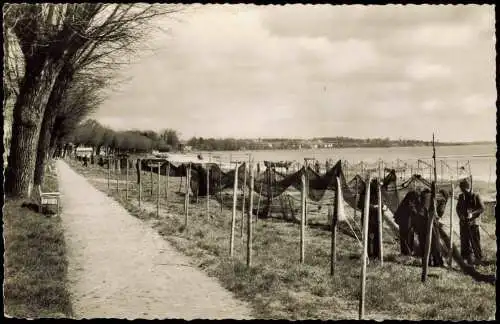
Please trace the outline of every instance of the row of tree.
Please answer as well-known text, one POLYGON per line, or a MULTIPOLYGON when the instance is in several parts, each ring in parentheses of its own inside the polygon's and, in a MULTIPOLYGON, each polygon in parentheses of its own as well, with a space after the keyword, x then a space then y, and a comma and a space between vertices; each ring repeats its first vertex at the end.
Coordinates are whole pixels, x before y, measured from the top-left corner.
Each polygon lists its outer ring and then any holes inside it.
MULTIPOLYGON (((320 138, 314 138, 314 140, 319 140, 325 143, 332 143, 339 147, 379 147, 408 146, 431 146, 433 142, 429 141, 417 140, 404 139, 392 140, 388 138, 368 138, 364 139, 345 137, 322 137, 320 138)), ((456 143, 440 142, 435 145, 456 145, 456 143)))
POLYGON ((42 183, 44 167, 46 160, 83 119, 104 99, 103 89, 112 85, 117 68, 126 63, 150 30, 149 23, 156 17, 171 14, 180 10, 178 5, 84 3, 44 4, 7 4, 3 5, 4 21, 4 104, 9 101, 14 103, 11 123, 11 138, 5 178, 5 195, 12 197, 30 196, 32 187, 42 183))
POLYGON ((93 119, 89 119, 77 126, 73 132, 64 138, 64 142, 72 143, 77 147, 81 145, 94 148, 94 154, 98 154, 104 147, 108 153, 141 152, 149 152, 154 149, 161 151, 169 151, 177 149, 179 145, 179 137, 178 132, 172 129, 166 129, 159 133, 151 130, 143 131, 136 130, 122 131, 116 131, 102 125, 93 119))
POLYGON ((187 141, 187 145, 188 145, 197 150, 216 151, 224 151, 246 149, 256 149, 260 148, 247 140, 226 138, 227 139, 221 139, 197 137, 193 137, 187 141))

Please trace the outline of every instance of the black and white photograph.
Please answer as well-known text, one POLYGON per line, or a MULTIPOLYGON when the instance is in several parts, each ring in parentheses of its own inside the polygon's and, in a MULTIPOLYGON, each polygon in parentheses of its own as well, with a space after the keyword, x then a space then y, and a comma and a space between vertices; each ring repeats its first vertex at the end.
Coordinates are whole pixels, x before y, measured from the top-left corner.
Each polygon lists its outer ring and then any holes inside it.
POLYGON ((3 168, 4 318, 48 319, 271 320, 397 320, 496 321, 496 287, 497 111, 495 6, 491 4, 434 5, 426 4, 288 4, 84 3, 7 3, 3 5, 3 168))

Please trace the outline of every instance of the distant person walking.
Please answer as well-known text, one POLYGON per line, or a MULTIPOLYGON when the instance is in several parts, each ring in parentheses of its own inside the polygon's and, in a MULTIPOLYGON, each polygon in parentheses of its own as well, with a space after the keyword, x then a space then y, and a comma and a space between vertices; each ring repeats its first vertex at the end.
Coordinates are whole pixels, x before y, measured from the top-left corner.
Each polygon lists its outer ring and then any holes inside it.
POLYGON ((480 217, 485 209, 484 203, 479 195, 473 192, 467 179, 463 179, 459 184, 462 193, 459 195, 456 210, 458 216, 460 220, 460 234, 461 256, 468 264, 480 264, 482 261, 482 252, 480 242, 480 231, 479 233, 480 217), (475 260, 471 257, 474 253, 475 260))
POLYGON ((86 154, 83 158, 83 165, 84 167, 88 167, 88 161, 89 159, 87 155, 86 154))

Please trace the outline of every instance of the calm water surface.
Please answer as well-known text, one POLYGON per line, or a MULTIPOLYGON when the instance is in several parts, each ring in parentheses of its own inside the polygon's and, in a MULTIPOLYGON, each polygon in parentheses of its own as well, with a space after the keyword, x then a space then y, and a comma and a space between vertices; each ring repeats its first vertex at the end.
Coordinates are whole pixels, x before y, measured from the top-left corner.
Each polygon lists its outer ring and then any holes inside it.
MULTIPOLYGON (((329 159, 336 161, 340 159, 345 160, 350 164, 356 164, 362 161, 370 165, 375 165, 380 158, 386 166, 402 165, 406 162, 411 165, 417 166, 417 160, 421 160, 420 165, 425 171, 421 172, 429 172, 424 162, 432 162, 432 147, 422 146, 424 147, 402 147, 380 148, 349 148, 327 149, 286 150, 252 151, 236 151, 214 152, 210 153, 213 156, 218 156, 222 161, 237 160, 247 161, 249 153, 257 161, 292 161, 303 162, 305 158, 314 158, 323 162, 329 159)), ((436 147, 437 165, 437 172, 441 175, 441 163, 443 177, 447 178, 453 175, 456 179, 457 164, 468 168, 467 162, 470 164, 470 171, 476 180, 488 181, 492 183, 496 182, 496 144, 483 144, 479 145, 447 146, 440 146, 436 147)), ((204 156, 209 152, 202 152, 204 156)))

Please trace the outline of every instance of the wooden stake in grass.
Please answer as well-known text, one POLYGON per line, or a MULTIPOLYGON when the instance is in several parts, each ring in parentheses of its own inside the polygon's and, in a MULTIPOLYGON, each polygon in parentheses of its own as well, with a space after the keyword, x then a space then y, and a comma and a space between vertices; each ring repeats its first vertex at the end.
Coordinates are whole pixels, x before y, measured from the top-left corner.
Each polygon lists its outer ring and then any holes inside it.
POLYGON ((300 234, 300 263, 302 264, 304 263, 305 255, 305 230, 306 208, 306 183, 305 168, 303 173, 302 171, 301 180, 302 187, 301 194, 301 213, 300 234))
POLYGON ((355 181, 356 185, 355 192, 355 207, 353 208, 354 210, 354 219, 356 219, 357 215, 357 210, 356 206, 357 208, 358 198, 358 178, 356 175, 355 181))
POLYGON ((184 226, 187 231, 188 223, 189 203, 189 194, 190 196, 189 187, 189 181, 191 170, 191 166, 189 162, 186 174, 186 178, 185 195, 185 222, 184 226))
POLYGON ((118 185, 118 182, 120 178, 120 170, 118 170, 118 166, 120 162, 120 160, 118 159, 116 159, 116 164, 115 162, 116 168, 115 166, 116 183, 116 194, 119 195, 120 193, 120 189, 118 185))
POLYGON ((209 218, 210 212, 210 190, 210 184, 209 186, 210 178, 210 165, 208 162, 206 165, 206 214, 207 218, 209 218))
POLYGON ((434 206, 432 206, 428 216, 427 222, 427 233, 425 245, 425 251, 423 260, 422 265, 422 269, 421 282, 425 282, 427 278, 429 261, 432 242, 433 224, 435 214, 434 213, 434 208, 436 203, 435 198, 435 182, 433 182, 431 191, 432 197, 432 203, 434 206))
POLYGON ((370 189, 371 179, 369 175, 367 178, 365 195, 364 199, 365 199, 363 214, 363 246, 362 257, 361 280, 361 290, 359 306, 359 320, 362 320, 364 316, 365 302, 366 280, 366 266, 367 262, 368 236, 368 219, 369 215, 370 195, 370 189))
POLYGON ((126 170, 126 200, 128 200, 128 189, 129 173, 129 161, 127 157, 126 170))
POLYGON ((451 183, 451 195, 450 200, 451 198, 450 205, 450 230, 449 239, 450 237, 449 253, 448 257, 449 261, 449 267, 451 271, 453 264, 453 215, 454 207, 453 209, 454 201, 454 191, 453 180, 451 183))
POLYGON ((151 165, 151 161, 149 164, 150 180, 151 185, 150 194, 151 198, 153 198, 153 189, 154 185, 153 172, 154 174, 153 167, 151 165))
POLYGON ((339 180, 336 183, 336 191, 335 198, 333 206, 333 211, 329 207, 329 215, 331 218, 331 250, 330 271, 330 275, 334 277, 336 262, 336 243, 337 225, 339 209, 339 203, 341 198, 340 195, 339 180))
POLYGON ((141 207, 142 193, 142 179, 141 181, 142 160, 140 159, 137 160, 139 170, 138 173, 138 202, 139 208, 141 207))
POLYGON ((245 199, 246 193, 245 193, 247 177, 247 165, 245 165, 244 174, 244 180, 241 187, 242 187, 242 207, 241 220, 241 224, 240 235, 243 240, 244 229, 245 211, 246 210, 245 205, 245 199))
POLYGON ((252 243, 253 237, 252 233, 253 229, 252 230, 253 210, 253 202, 254 180, 254 167, 253 162, 250 167, 249 174, 250 187, 249 192, 249 206, 247 220, 247 266, 249 267, 251 266, 252 256, 252 243))
MULTIPOLYGON (((436 169, 436 153, 435 148, 434 133, 433 135, 432 143, 433 145, 433 158, 434 180, 431 185, 431 192, 432 204, 431 208, 429 212, 428 221, 428 225, 426 241, 425 250, 421 280, 422 282, 426 282, 428 271, 428 266, 431 248, 432 243, 433 225, 434 219, 437 215, 436 206, 437 206, 436 197, 437 174, 436 169)), ((451 240, 450 243, 451 246, 451 240)))
POLYGON ((383 266, 383 255, 384 257, 383 250, 383 219, 382 215, 383 211, 382 209, 382 205, 381 184, 380 180, 377 187, 378 191, 378 226, 379 246, 379 251, 380 265, 383 266))
POLYGON ((256 219, 254 220, 257 222, 259 217, 260 205, 260 201, 261 201, 263 185, 261 181, 260 186, 259 193, 259 197, 257 203, 256 219))
POLYGON ((158 179, 157 197, 157 217, 159 217, 160 203, 160 182, 161 184, 160 172, 161 168, 160 167, 160 162, 157 163, 158 171, 157 169, 158 179))
POLYGON ((220 211, 222 214, 223 210, 223 203, 222 182, 222 164, 223 163, 219 162, 219 182, 220 200, 220 211))
POLYGON ((108 180, 107 178, 108 192, 110 189, 110 185, 111 169, 111 160, 109 156, 108 155, 107 161, 108 159, 108 180))
POLYGON ((232 257, 234 253, 234 234, 235 228, 236 210, 237 198, 238 178, 238 163, 236 163, 235 170, 234 180, 233 193, 233 206, 231 223, 230 244, 230 256, 232 257))
POLYGON ((168 206, 168 196, 169 178, 170 168, 170 164, 167 160, 166 172, 165 187, 165 204, 167 208, 168 206))

